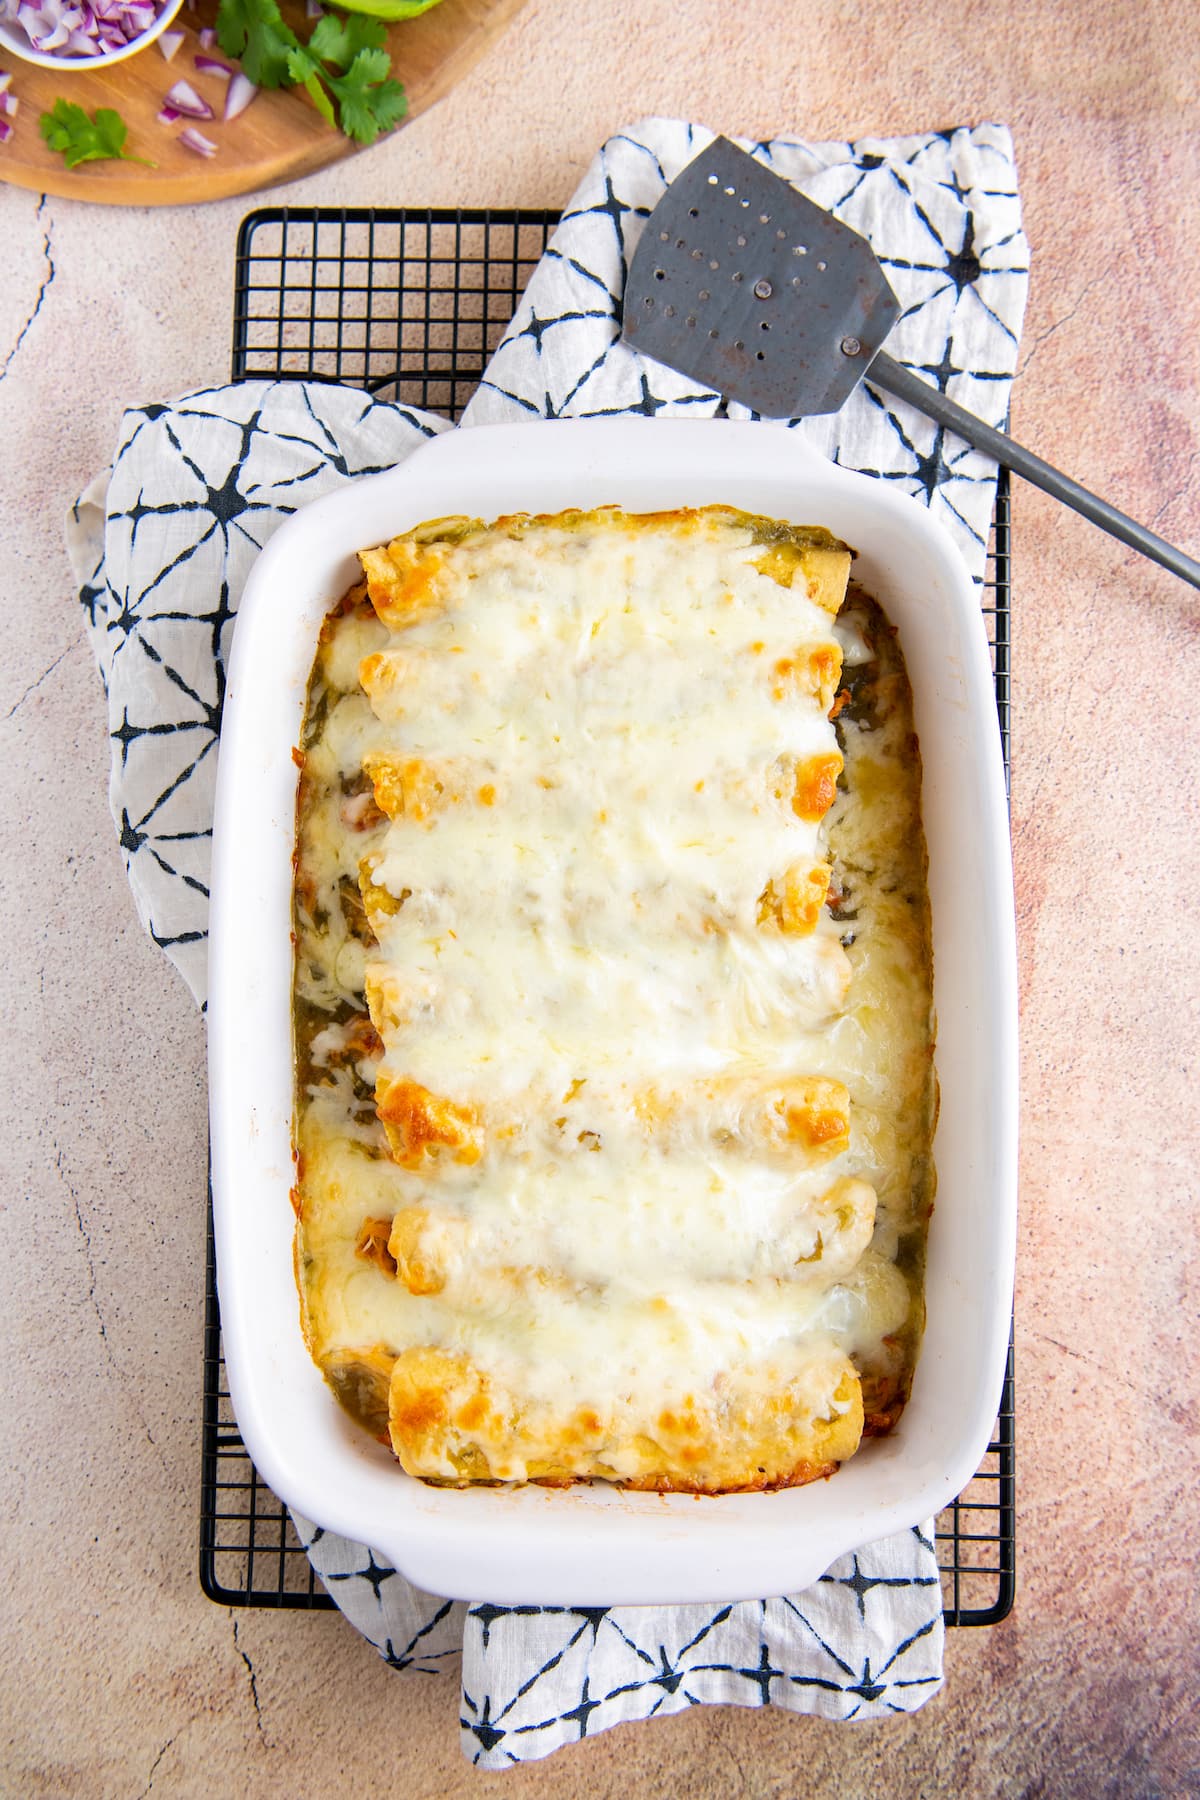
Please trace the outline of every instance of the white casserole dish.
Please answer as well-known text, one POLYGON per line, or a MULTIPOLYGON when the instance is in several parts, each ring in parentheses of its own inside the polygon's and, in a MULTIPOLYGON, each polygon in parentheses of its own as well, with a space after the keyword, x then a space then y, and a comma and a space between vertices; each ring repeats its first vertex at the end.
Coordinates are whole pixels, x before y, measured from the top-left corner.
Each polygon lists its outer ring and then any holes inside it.
POLYGON ((782 425, 621 418, 467 429, 433 439, 404 464, 311 505, 282 527, 256 562, 239 610, 224 710, 213 852, 209 1021, 213 1189, 221 1317, 231 1396, 245 1443, 262 1475, 282 1500, 329 1529, 368 1543, 420 1587, 448 1597, 549 1604, 714 1603, 797 1591, 853 1547, 924 1520, 956 1496, 977 1469, 998 1410, 1011 1308, 1015 1233, 1016 1103, 1015 939, 1005 786, 987 642, 977 595, 952 543, 917 501, 823 461, 782 425), (565 1489, 432 1489, 412 1479, 343 1414, 303 1344, 292 1260, 291 885, 297 772, 289 751, 299 739, 308 676, 323 615, 359 574, 355 553, 437 515, 551 511, 606 503, 641 511, 719 503, 832 530, 860 552, 853 571, 898 628, 911 680, 924 768, 923 812, 930 859, 940 1113, 934 1149, 939 1180, 925 1275, 928 1322, 910 1402, 891 1436, 870 1441, 830 1480, 783 1492, 706 1497, 619 1492, 599 1484, 565 1489))

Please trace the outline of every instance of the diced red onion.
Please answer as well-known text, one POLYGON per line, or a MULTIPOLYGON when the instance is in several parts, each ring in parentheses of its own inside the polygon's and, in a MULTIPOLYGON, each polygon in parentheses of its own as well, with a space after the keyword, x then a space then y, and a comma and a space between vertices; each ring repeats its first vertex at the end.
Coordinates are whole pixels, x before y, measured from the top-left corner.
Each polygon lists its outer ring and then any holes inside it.
POLYGON ((18 112, 20 103, 16 95, 9 93, 4 93, 0 98, 0 110, 10 118, 15 118, 18 112))
POLYGON ((213 109, 196 92, 187 81, 180 79, 170 88, 165 97, 165 104, 183 115, 200 120, 208 120, 214 117, 213 109))
POLYGON ((324 15, 324 9, 319 0, 306 0, 305 11, 305 15, 307 19, 312 20, 318 19, 324 15))
POLYGON ((185 40, 186 33, 178 31, 166 31, 158 38, 158 46, 163 59, 170 63, 185 40))
POLYGON ((0 19, 21 28, 33 48, 42 53, 61 54, 64 60, 101 57, 110 51, 122 50, 150 29, 159 15, 161 0, 0 0, 0 19))
POLYGON ((63 22, 62 15, 56 16, 53 11, 43 11, 30 3, 21 3, 17 9, 17 22, 25 32, 33 48, 40 53, 50 53, 66 45, 72 26, 63 22))
POLYGON ((217 40, 217 35, 215 29, 211 27, 205 27, 198 34, 198 39, 201 49, 207 51, 215 47, 217 40))
POLYGON ((179 133, 178 142, 201 156, 210 157, 217 153, 217 145, 192 126, 179 133))
POLYGON ((232 121, 241 115, 257 95, 258 89, 241 70, 234 73, 228 89, 224 111, 224 120, 232 121))
POLYGON ((203 54, 197 53, 193 58, 194 65, 198 72, 210 75, 223 82, 229 81, 233 73, 232 67, 219 59, 203 54))
POLYGON ((10 139, 13 133, 13 128, 7 119, 0 118, 0 145, 7 143, 10 139))
POLYGON ((0 93, 6 93, 10 86, 12 77, 10 71, 0 70, 0 93))
POLYGON ((171 125, 184 115, 172 106, 165 104, 156 116, 158 122, 164 125, 171 125))

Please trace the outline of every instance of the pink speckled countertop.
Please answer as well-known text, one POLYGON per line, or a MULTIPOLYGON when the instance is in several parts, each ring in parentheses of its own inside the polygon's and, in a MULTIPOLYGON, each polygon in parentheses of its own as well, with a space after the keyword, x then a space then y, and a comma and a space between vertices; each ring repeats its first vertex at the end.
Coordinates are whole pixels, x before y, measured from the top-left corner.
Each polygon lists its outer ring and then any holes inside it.
MULTIPOLYGON (((109 455, 121 407, 220 379, 227 370, 234 233, 250 201, 158 213, 97 209, 0 187, 0 438, 4 483, 0 578, 11 621, 2 685, 4 994, 2 1255, 6 1325, 4 1792, 19 1795, 439 1796, 499 1790, 517 1796, 1168 1796, 1200 1791, 1193 1535, 1199 1527, 1196 1213, 1200 698, 1200 596, 1028 488, 1015 493, 1013 799, 1023 1001, 1023 1151, 1017 1307, 1019 1584, 1015 1614, 1001 1627, 949 1634, 946 1691, 913 1718, 847 1728, 763 1712, 710 1709, 614 1731, 503 1778, 474 1774, 459 1760, 455 1677, 395 1676, 338 1616, 219 1610, 196 1585, 205 1116, 203 1031, 185 989, 136 924, 106 806, 107 745, 99 691, 60 545, 63 507, 109 455)), ((374 151, 271 197, 303 204, 560 205, 605 135, 645 112, 683 113, 727 132, 842 137, 1001 119, 1013 129, 1034 262, 1013 429, 1045 457, 1200 555, 1200 65, 1194 6, 1169 0, 1141 12, 1111 0, 1072 10, 1049 0, 853 8, 828 0, 747 3, 532 0, 512 30, 444 103, 374 151)))

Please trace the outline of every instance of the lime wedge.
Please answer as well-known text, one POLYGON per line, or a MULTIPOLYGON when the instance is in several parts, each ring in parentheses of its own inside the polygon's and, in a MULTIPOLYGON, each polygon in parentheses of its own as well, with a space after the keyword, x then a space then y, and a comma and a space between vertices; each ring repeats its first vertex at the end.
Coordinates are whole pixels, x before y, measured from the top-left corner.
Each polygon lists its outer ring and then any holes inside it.
POLYGON ((440 0, 329 0, 337 9, 373 17, 387 23, 393 23, 416 17, 438 4, 440 0))

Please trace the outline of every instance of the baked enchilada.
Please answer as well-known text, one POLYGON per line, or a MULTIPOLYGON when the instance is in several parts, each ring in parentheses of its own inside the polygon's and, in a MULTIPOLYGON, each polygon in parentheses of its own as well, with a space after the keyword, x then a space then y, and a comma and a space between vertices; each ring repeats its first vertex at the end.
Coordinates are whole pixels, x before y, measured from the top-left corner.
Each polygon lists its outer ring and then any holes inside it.
POLYGON ((306 1342, 341 1402, 412 1474, 436 1483, 607 1480, 633 1487, 709 1492, 784 1487, 829 1474, 869 1435, 890 1429, 905 1404, 922 1327, 921 1267, 933 1186, 931 969, 918 758, 903 660, 878 607, 847 584, 852 553, 826 532, 712 507, 651 516, 618 511, 434 521, 361 556, 364 577, 326 621, 315 662, 299 759, 295 932, 297 1277, 306 1342))

